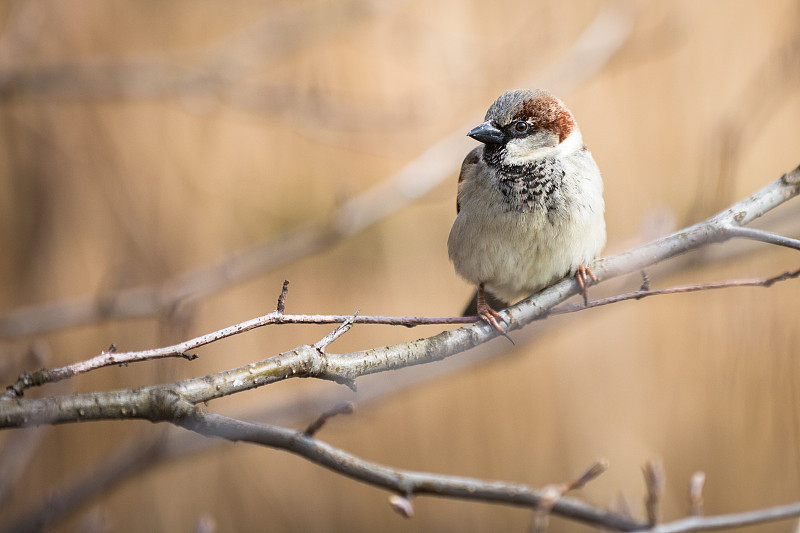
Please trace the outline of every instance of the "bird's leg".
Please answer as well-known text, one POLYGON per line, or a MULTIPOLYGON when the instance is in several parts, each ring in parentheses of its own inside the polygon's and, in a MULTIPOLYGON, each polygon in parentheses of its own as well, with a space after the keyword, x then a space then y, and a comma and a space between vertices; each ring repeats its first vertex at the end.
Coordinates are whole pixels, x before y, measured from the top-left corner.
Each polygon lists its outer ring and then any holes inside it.
POLYGON ((477 296, 477 312, 483 321, 490 325, 501 334, 514 344, 513 340, 509 337, 503 328, 499 325, 498 320, 506 323, 502 316, 489 305, 485 301, 484 283, 478 285, 477 296))
POLYGON ((575 274, 575 276, 581 290, 583 297, 585 306, 588 306, 588 278, 590 278, 596 282, 597 278, 591 269, 587 266, 583 264, 580 264, 575 274))

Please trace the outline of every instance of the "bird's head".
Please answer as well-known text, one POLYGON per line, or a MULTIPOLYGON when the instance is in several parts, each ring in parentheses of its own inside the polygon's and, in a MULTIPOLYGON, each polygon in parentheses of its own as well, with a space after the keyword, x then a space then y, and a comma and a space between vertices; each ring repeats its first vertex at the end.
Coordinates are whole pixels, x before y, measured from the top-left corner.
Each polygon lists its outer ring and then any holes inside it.
MULTIPOLYGON (((580 136, 577 125, 571 113, 558 98, 543 90, 513 90, 503 94, 491 105, 486 114, 484 122, 470 131, 467 135, 487 145, 484 152, 499 164, 506 165, 523 165, 539 159, 561 155, 564 150, 573 148, 565 145, 566 141, 580 136)), ((577 147, 582 146, 582 141, 578 139, 577 147)))

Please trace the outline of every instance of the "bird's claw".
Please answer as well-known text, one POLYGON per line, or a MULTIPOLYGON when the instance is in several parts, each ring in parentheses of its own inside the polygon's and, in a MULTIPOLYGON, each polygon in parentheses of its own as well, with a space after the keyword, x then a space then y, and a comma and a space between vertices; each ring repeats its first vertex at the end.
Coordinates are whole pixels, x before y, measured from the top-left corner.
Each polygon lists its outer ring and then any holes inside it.
POLYGON ((584 305, 588 307, 588 278, 591 278, 596 283, 597 279, 591 268, 583 264, 580 264, 575 274, 576 279, 579 285, 584 301, 584 305))
POLYGON ((496 311, 487 305, 483 309, 479 309, 478 312, 479 315, 483 321, 492 326, 501 334, 505 334, 505 330, 499 325, 498 320, 503 322, 505 324, 506 322, 500 314, 496 311))
POLYGON ((499 325, 498 320, 508 325, 507 321, 485 301, 484 285, 480 284, 478 288, 477 297, 477 312, 481 319, 510 341, 514 345, 515 343, 506 332, 504 328, 499 325))
POLYGON ((514 342, 507 333, 504 328, 499 325, 498 320, 508 325, 505 319, 496 311, 486 304, 484 306, 480 306, 478 310, 478 314, 483 321, 494 328, 496 331, 510 341, 514 346, 514 342))

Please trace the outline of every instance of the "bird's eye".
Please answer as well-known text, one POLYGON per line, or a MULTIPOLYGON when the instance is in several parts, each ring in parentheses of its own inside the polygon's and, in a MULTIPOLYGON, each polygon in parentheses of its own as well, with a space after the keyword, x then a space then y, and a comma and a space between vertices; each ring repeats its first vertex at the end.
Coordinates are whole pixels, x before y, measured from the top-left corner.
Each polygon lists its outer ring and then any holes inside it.
POLYGON ((514 127, 515 131, 518 133, 525 133, 527 132, 529 128, 529 124, 525 121, 520 120, 515 122, 514 127))

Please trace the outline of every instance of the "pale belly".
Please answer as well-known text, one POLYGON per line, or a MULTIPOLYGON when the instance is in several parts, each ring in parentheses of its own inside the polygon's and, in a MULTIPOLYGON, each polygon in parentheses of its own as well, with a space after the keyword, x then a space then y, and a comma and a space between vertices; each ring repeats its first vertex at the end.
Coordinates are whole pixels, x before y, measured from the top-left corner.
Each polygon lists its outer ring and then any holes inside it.
POLYGON ((602 210, 598 213, 592 211, 576 212, 569 217, 551 222, 543 212, 505 212, 493 217, 474 216, 469 210, 462 210, 455 221, 448 240, 449 254, 458 274, 470 282, 476 284, 484 283, 487 289, 509 303, 532 294, 568 274, 573 274, 581 264, 587 264, 599 255, 605 243, 605 225, 602 210))

